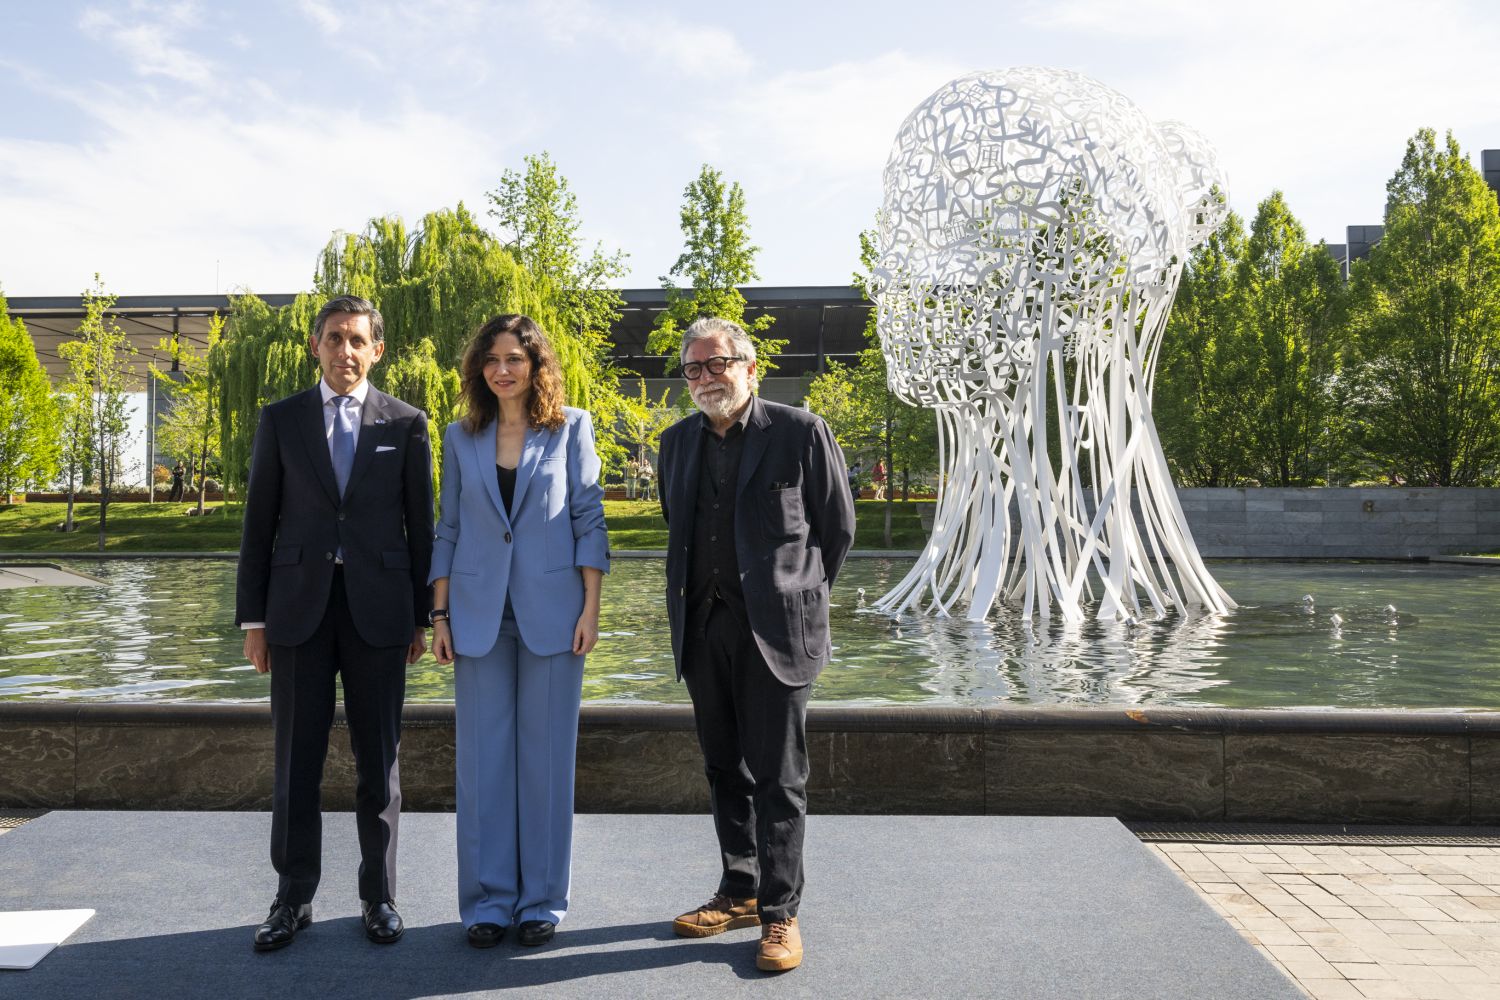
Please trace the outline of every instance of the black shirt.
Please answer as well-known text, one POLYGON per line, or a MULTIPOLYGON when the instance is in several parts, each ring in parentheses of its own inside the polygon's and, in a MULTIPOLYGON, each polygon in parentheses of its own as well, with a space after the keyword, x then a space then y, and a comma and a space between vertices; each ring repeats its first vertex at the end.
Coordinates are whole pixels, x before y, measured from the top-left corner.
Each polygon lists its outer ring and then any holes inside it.
POLYGON ((507 468, 497 463, 496 467, 497 479, 501 497, 508 516, 511 512, 516 481, 517 470, 513 468, 507 468))
POLYGON ((701 636, 715 599, 722 601, 743 621, 747 617, 735 547, 734 526, 737 482, 744 448, 745 432, 752 406, 748 404, 741 416, 720 438, 704 415, 691 556, 688 570, 687 605, 692 633, 701 636))

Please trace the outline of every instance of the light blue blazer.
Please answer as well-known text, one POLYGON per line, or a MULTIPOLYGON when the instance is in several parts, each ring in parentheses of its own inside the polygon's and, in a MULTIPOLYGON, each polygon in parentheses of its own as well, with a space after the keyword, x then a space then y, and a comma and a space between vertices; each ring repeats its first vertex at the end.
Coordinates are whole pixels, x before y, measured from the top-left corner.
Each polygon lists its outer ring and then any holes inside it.
POLYGON ((496 476, 494 422, 471 435, 458 421, 447 426, 443 438, 441 501, 429 581, 449 577, 450 626, 456 654, 477 657, 488 653, 496 641, 507 596, 511 602, 524 645, 537 655, 554 655, 571 650, 575 626, 583 610, 584 590, 579 567, 590 566, 608 573, 610 557, 599 480, 600 468, 588 412, 565 406, 565 423, 556 430, 527 429, 517 471, 512 514, 505 513, 496 476))

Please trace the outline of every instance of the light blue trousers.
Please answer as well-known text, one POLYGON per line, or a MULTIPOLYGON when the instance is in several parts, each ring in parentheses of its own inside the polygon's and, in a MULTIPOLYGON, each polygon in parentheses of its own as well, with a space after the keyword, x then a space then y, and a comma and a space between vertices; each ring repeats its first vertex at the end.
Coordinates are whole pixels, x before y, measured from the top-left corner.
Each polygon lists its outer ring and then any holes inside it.
POLYGON ((465 927, 487 922, 506 926, 528 920, 562 921, 567 911, 570 886, 575 759, 584 657, 570 653, 538 657, 523 645, 512 616, 506 613, 495 646, 482 657, 455 657, 457 864, 460 915, 465 927))

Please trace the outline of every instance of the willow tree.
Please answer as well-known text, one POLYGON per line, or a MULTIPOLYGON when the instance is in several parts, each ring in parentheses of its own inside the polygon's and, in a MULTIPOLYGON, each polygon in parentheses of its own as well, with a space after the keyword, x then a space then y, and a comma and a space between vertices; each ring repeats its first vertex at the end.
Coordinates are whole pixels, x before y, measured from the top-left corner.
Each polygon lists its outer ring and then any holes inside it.
POLYGON ((24 489, 26 485, 48 480, 57 473, 59 453, 59 412, 51 397, 49 380, 37 357, 34 344, 23 322, 9 319, 6 299, 0 294, 0 497, 24 489))
POLYGON ((726 183, 720 172, 705 164, 696 178, 686 186, 679 219, 686 246, 666 276, 662 276, 668 305, 648 339, 648 351, 677 356, 682 331, 699 317, 719 317, 743 326, 756 346, 759 372, 762 376, 775 369, 774 358, 785 348, 787 341, 763 337, 775 319, 766 314, 747 324, 744 318, 746 302, 738 287, 759 278, 753 261, 760 248, 751 243, 745 195, 738 182, 726 183), (677 286, 673 278, 689 282, 686 288, 677 286))
POLYGON ((563 372, 567 403, 594 409, 600 388, 594 376, 596 357, 589 341, 574 335, 559 320, 555 295, 548 284, 538 280, 462 206, 430 213, 413 232, 397 217, 376 218, 359 234, 335 234, 318 257, 314 292, 277 311, 252 296, 236 298, 218 363, 227 376, 223 405, 226 477, 243 483, 259 406, 312 384, 317 372, 306 345, 316 310, 328 298, 349 293, 370 299, 385 319, 384 360, 371 371, 372 384, 427 412, 439 469, 440 428, 456 415, 459 393, 457 370, 467 341, 484 321, 500 313, 527 313, 548 331, 563 372))
POLYGON ((260 407, 315 384, 318 369, 308 347, 308 338, 319 303, 311 296, 300 293, 291 304, 275 310, 253 293, 232 297, 222 339, 209 354, 210 367, 218 384, 219 428, 223 474, 227 486, 240 487, 246 482, 260 407))

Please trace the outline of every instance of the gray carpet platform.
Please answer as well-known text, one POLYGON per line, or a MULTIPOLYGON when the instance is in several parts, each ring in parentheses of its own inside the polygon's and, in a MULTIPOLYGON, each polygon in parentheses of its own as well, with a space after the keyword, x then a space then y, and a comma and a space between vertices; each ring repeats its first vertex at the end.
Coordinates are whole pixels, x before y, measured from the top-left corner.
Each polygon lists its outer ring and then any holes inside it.
POLYGON ((754 969, 755 930, 736 931, 704 940, 679 940, 670 933, 669 917, 706 899, 717 882, 717 858, 708 817, 582 815, 577 820, 572 911, 551 946, 525 950, 509 939, 489 952, 467 947, 454 905, 454 826, 451 814, 406 814, 401 826, 399 906, 409 929, 396 946, 377 946, 362 938, 355 888, 357 857, 352 816, 332 815, 325 824, 325 872, 312 926, 284 951, 256 954, 250 937, 275 892, 267 855, 269 817, 253 813, 52 812, 0 838, 0 910, 94 908, 99 914, 32 971, 0 973, 0 994, 7 998, 319 997, 416 998, 459 996, 636 997, 757 995, 830 997, 1003 996, 1020 1000, 1162 998, 1274 1000, 1302 995, 1116 821, 1085 818, 812 816, 808 821, 807 888, 801 915, 808 957, 801 969, 771 978, 754 969))

